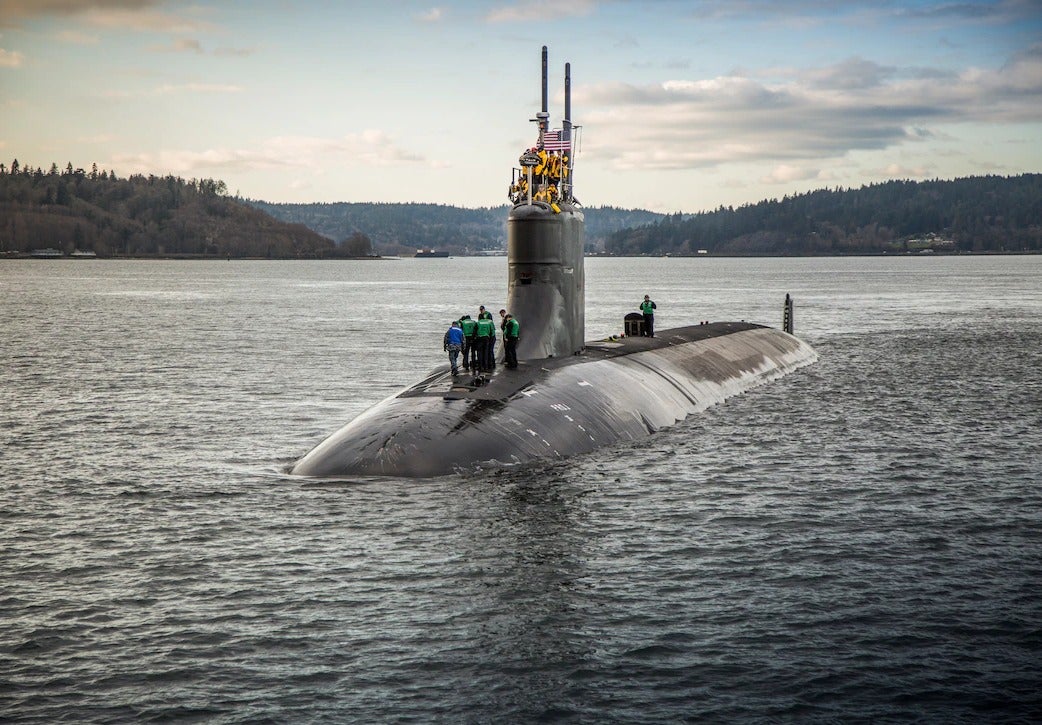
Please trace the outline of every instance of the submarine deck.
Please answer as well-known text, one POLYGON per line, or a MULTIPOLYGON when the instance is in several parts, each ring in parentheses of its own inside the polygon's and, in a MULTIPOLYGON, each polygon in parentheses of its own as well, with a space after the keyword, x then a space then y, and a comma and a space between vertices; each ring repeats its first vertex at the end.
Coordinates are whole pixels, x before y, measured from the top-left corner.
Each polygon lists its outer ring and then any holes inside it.
POLYGON ((505 401, 530 386, 548 372, 571 365, 619 357, 727 335, 764 326, 746 322, 717 322, 658 331, 656 337, 625 337, 587 342, 583 353, 562 357, 520 361, 517 369, 508 369, 499 364, 493 372, 452 376, 446 365, 415 385, 399 394, 398 398, 417 397, 439 397, 449 400, 465 399, 491 401, 505 401))

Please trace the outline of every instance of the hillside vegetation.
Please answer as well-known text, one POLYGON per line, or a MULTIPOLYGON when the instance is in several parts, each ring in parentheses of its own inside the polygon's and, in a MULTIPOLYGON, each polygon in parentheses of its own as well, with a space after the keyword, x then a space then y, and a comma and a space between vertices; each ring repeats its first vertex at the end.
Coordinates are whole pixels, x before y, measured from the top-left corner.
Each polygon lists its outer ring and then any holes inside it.
MULTIPOLYGON (((473 209, 442 205, 407 203, 336 203, 280 204, 229 197, 221 180, 133 175, 124 180, 94 166, 91 170, 21 167, 16 159, 9 168, 0 163, 0 252, 21 252, 51 247, 65 251, 95 251, 99 256, 140 255, 299 258, 355 257, 374 254, 410 254, 419 248, 434 248, 458 255, 505 249, 507 206, 473 209)), ((958 252, 1042 251, 1042 173, 1011 177, 990 176, 927 182, 894 181, 853 189, 829 189, 694 214, 663 215, 643 210, 608 207, 585 208, 587 250, 623 255, 662 254, 801 255, 900 253, 927 250, 958 252)))
MULTIPOLYGON (((225 183, 209 179, 191 179, 135 175, 123 180, 94 166, 89 172, 67 165, 64 170, 20 167, 16 159, 9 168, 0 163, 0 252, 23 252, 41 248, 56 248, 68 253, 75 250, 96 252, 99 256, 138 255, 261 257, 321 257, 347 253, 348 249, 302 225, 285 223, 226 195, 225 183)), ((368 253, 368 240, 354 239, 361 254, 368 253)))
POLYGON ((890 181, 853 190, 826 189, 734 208, 728 207, 689 216, 673 215, 645 227, 620 231, 608 238, 605 251, 618 255, 661 254, 688 255, 703 250, 712 254, 757 255, 809 255, 895 253, 938 247, 937 251, 988 252, 1013 251, 1042 251, 1042 173, 1010 177, 988 176, 945 181, 890 181), (941 239, 955 244, 941 244, 941 239))
MULTIPOLYGON (((302 204, 274 203, 251 200, 251 204, 283 221, 303 224, 331 238, 342 239, 352 234, 363 234, 369 237, 377 251, 387 254, 410 254, 421 248, 435 248, 459 255, 489 250, 505 249, 508 206, 471 209, 444 205, 412 203, 310 203, 302 204)), ((584 208, 587 247, 592 251, 602 249, 605 239, 617 230, 650 223, 662 219, 665 215, 638 209, 622 209, 607 206, 595 208, 584 208)))

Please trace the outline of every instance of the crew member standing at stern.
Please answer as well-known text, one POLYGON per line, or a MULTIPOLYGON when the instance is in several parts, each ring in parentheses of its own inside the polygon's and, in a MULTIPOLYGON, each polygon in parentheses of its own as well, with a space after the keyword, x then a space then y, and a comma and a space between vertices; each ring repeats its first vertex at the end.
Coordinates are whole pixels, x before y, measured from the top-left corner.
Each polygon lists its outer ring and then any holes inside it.
POLYGON ((649 295, 645 294, 643 302, 638 306, 643 314, 644 324, 643 336, 654 337, 654 311, 657 307, 655 302, 651 301, 649 295))

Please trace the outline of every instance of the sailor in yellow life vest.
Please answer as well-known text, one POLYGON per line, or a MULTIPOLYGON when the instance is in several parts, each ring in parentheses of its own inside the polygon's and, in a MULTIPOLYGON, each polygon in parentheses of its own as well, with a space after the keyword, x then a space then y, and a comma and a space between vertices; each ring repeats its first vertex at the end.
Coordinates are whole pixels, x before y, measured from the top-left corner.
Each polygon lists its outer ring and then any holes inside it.
POLYGON ((551 160, 550 176, 557 180, 561 179, 564 171, 564 156, 558 152, 555 152, 551 160))
POLYGON ((540 149, 537 154, 540 160, 539 164, 533 168, 533 175, 541 176, 547 173, 549 158, 548 152, 544 149, 540 149))

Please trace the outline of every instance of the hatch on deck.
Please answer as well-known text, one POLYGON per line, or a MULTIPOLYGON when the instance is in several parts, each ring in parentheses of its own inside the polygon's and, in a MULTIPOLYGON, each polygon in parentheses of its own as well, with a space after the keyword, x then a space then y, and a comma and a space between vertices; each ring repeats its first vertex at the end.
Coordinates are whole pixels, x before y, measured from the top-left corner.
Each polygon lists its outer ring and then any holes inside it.
POLYGON ((644 333, 644 319, 642 314, 634 312, 627 314, 624 319, 624 334, 628 337, 641 337, 644 333))

